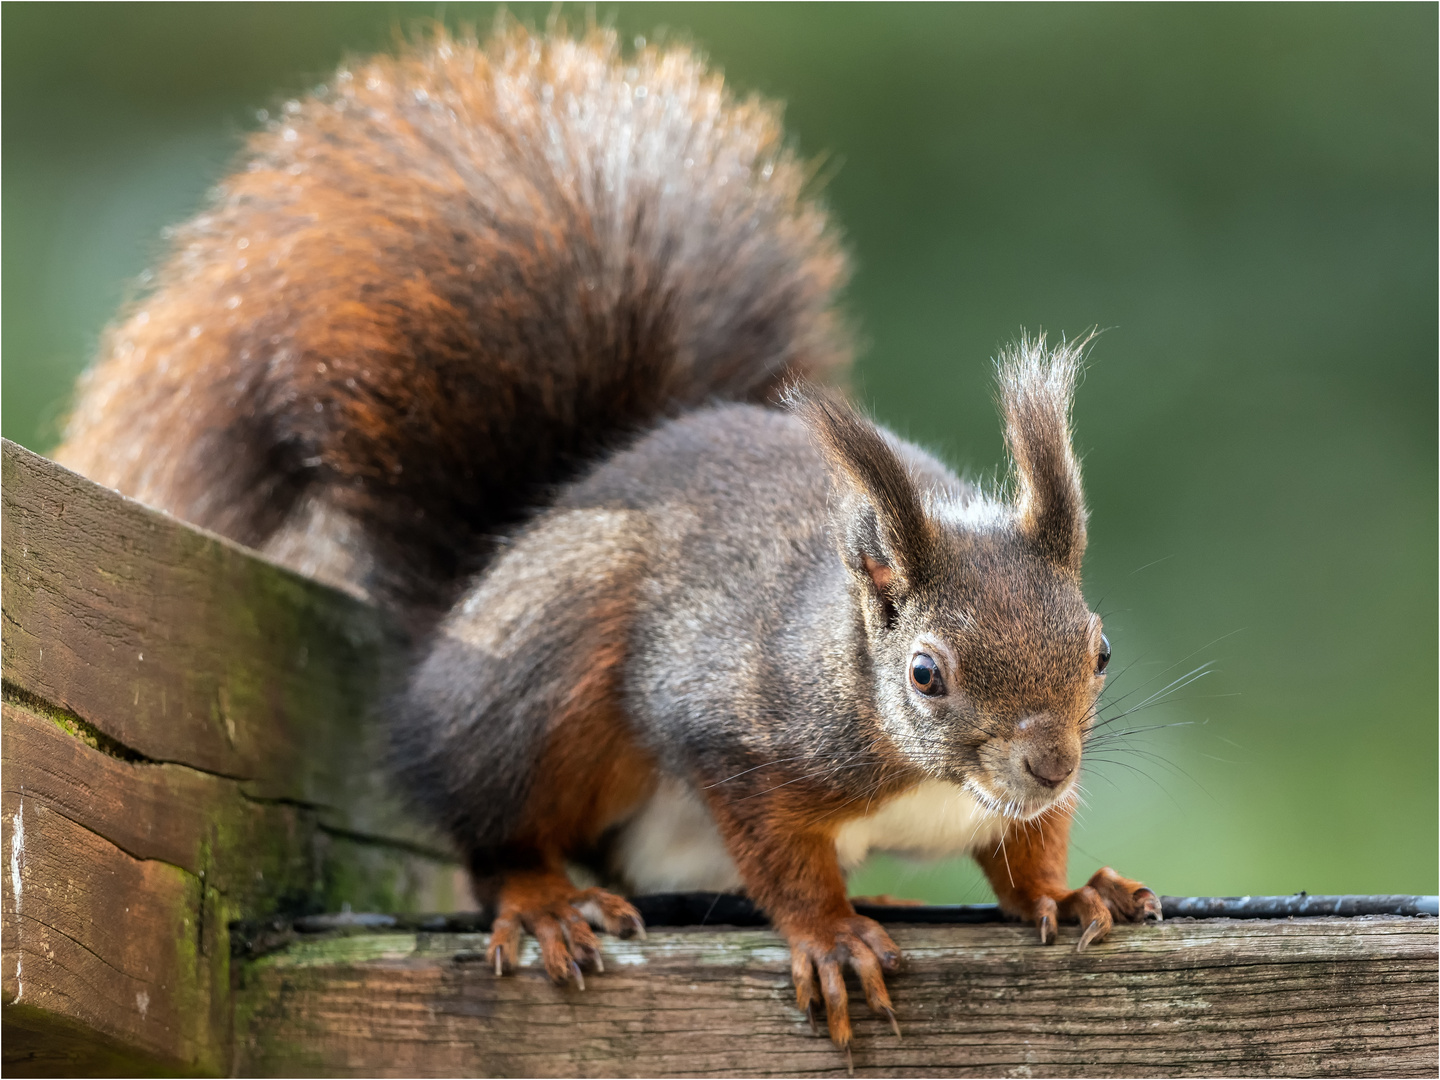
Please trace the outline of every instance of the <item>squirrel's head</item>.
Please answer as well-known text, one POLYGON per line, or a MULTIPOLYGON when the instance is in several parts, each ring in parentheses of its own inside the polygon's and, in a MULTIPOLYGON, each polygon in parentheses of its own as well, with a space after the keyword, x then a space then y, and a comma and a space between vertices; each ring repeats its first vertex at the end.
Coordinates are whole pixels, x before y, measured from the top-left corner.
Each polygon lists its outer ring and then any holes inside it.
POLYGON ((1071 401, 1082 352, 1079 344, 1047 349, 1043 338, 1023 338, 999 362, 1000 395, 1014 476, 1007 497, 991 497, 975 490, 927 490, 905 461, 905 451, 849 408, 824 396, 797 397, 791 402, 816 435, 831 465, 836 484, 835 533, 867 638, 879 721, 900 756, 930 775, 961 784, 987 805, 1010 816, 1029 819, 1074 795, 1084 735, 1091 724, 1109 659, 1109 645, 1080 590, 1080 567, 1086 540, 1086 510, 1070 430, 1071 401))

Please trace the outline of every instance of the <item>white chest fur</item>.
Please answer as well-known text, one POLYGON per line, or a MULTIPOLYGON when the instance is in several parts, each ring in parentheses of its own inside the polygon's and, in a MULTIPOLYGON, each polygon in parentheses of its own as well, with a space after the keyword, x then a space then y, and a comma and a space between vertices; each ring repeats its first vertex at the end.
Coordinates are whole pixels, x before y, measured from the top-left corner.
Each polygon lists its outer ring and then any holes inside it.
MULTIPOLYGON (((740 877, 702 800, 689 784, 667 777, 637 815, 623 828, 614 852, 615 870, 637 893, 691 890, 728 891, 741 887, 740 877)), ((837 835, 835 847, 843 870, 854 870, 872 850, 900 852, 925 858, 964 853, 998 840, 1004 820, 982 809, 972 796, 959 787, 939 781, 927 781, 880 806, 873 814, 846 822, 837 835)))
POLYGON ((684 891, 731 891, 741 888, 740 876, 706 807, 690 784, 666 776, 640 811, 622 829, 613 854, 613 868, 636 893, 684 891))
POLYGON ((871 815, 849 821, 841 827, 836 840, 837 852, 842 868, 848 871, 857 867, 872 850, 901 852, 922 857, 934 857, 966 853, 986 844, 997 842, 1004 825, 1003 819, 983 809, 969 793, 956 785, 931 779, 887 802, 871 815))

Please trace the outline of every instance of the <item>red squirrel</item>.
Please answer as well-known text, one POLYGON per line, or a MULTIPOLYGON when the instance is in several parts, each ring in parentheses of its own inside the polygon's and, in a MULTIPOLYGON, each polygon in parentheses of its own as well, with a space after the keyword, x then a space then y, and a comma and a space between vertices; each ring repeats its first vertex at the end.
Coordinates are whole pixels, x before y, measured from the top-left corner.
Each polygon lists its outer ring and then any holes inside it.
POLYGON ((1066 882, 1067 841, 1081 758, 1111 650, 1079 587, 1087 517, 1069 421, 1080 348, 1024 337, 998 364, 1012 485, 989 493, 856 412, 836 390, 852 351, 837 301, 848 262, 803 161, 785 146, 776 105, 737 97, 687 48, 620 47, 612 32, 540 35, 509 28, 483 44, 446 37, 347 67, 256 132, 211 206, 174 233, 174 249, 145 294, 111 330, 83 384, 58 460, 100 481, 403 614, 422 644, 391 721, 398 783, 452 835, 494 920, 489 959, 498 975, 516 968, 522 934, 534 934, 548 975, 574 985, 603 964, 596 929, 633 934, 642 922, 621 891, 743 889, 789 941, 797 1000, 843 1048, 851 1041, 844 969, 855 973, 871 1009, 897 1023, 884 978, 901 953, 881 925, 854 912, 844 876, 874 849, 975 856, 1008 914, 1034 923, 1044 944, 1077 922, 1081 949, 1121 922, 1161 918, 1155 894, 1105 868, 1073 891, 1066 882), (566 866, 582 862, 617 891, 573 885, 566 866))

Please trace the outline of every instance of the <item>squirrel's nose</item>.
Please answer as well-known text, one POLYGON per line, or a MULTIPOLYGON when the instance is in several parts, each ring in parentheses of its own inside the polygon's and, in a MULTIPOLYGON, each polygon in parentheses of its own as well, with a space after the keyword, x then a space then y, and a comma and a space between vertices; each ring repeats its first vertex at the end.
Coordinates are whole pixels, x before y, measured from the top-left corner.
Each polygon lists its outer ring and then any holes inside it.
POLYGON ((1036 759, 1025 758, 1026 769, 1033 777, 1048 787, 1056 787, 1070 776, 1074 769, 1074 765, 1059 758, 1048 758, 1043 756, 1036 759))

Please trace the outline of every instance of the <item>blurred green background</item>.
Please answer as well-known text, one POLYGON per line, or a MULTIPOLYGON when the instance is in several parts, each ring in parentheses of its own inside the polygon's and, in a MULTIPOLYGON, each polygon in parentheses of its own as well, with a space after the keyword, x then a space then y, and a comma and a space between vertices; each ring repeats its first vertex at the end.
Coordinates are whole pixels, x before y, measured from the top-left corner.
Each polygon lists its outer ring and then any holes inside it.
MULTIPOLYGON (((1102 327, 1076 410, 1093 518, 1086 582, 1116 649, 1112 695, 1133 704, 1204 662, 1214 673, 1122 722, 1148 730, 1092 763, 1071 866, 1077 881, 1104 861, 1171 894, 1437 891, 1437 8, 1433 6, 599 6, 596 17, 623 31, 697 42, 737 87, 785 99, 791 134, 806 155, 828 154, 828 194, 859 267, 848 302, 868 344, 859 367, 862 392, 880 418, 961 466, 988 473, 1002 458, 988 359, 1023 327, 1072 336, 1102 327)), ((69 387, 132 281, 161 251, 160 228, 195 211, 264 109, 320 81, 345 54, 385 48, 427 19, 488 28, 491 5, 8 5, 3 8, 3 434, 41 452, 55 445, 69 387)), ((964 862, 927 867, 882 859, 863 871, 854 888, 954 901, 986 899, 984 880, 964 862)), ((511 6, 516 17, 543 24, 550 7, 511 6)))

